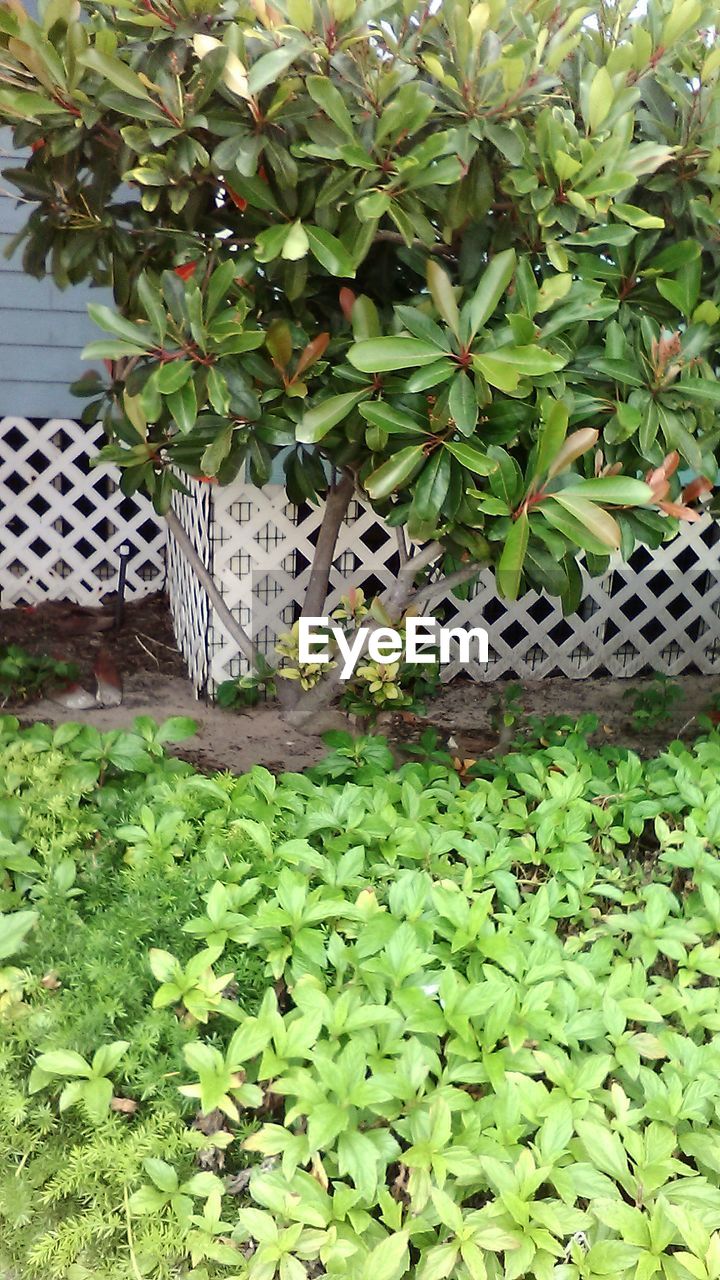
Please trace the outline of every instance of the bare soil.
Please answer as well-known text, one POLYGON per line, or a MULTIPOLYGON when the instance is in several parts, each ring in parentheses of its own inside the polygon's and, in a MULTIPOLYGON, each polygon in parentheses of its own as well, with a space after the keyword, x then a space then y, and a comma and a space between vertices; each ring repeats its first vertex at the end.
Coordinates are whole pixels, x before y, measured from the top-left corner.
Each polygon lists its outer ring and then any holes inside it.
MULTIPOLYGON (((81 683, 93 690, 92 667, 100 645, 110 654, 123 677, 124 697, 121 707, 71 711, 49 697, 21 706, 6 705, 4 711, 19 715, 23 721, 59 723, 70 719, 94 724, 101 730, 130 727, 136 716, 149 715, 158 721, 175 715, 191 716, 198 724, 197 736, 178 746, 177 753, 203 771, 228 769, 238 774, 258 762, 275 771, 299 771, 317 761, 326 750, 321 740, 288 729, 274 703, 262 704, 250 710, 228 710, 196 700, 175 643, 165 597, 157 595, 127 605, 119 632, 64 634, 61 614, 56 606, 0 611, 0 644, 19 644, 34 654, 46 653, 78 663, 81 683)), ((716 676, 688 675, 675 680, 683 695, 672 708, 671 718, 653 730, 639 729, 632 722, 633 691, 653 686, 650 679, 620 680, 602 677, 575 681, 559 677, 524 683, 518 699, 526 716, 597 715, 600 724, 590 740, 626 746, 646 756, 665 747, 681 730, 687 740, 697 731, 696 716, 711 709, 711 698, 720 692, 720 681, 716 676)), ((440 741, 462 758, 476 758, 492 750, 498 738, 492 726, 493 707, 504 684, 480 684, 459 679, 446 687, 428 704, 426 719, 418 722, 398 715, 379 727, 398 745, 399 754, 429 726, 437 730, 440 741)))
POLYGON ((0 610, 0 645, 18 645, 37 657, 44 654, 77 664, 81 683, 90 678, 98 649, 102 646, 125 677, 141 671, 184 678, 186 674, 183 660, 177 649, 166 595, 155 593, 125 604, 119 629, 92 630, 94 622, 114 624, 114 606, 112 602, 102 610, 93 611, 85 624, 81 616, 73 617, 73 606, 64 602, 50 602, 31 607, 0 610))

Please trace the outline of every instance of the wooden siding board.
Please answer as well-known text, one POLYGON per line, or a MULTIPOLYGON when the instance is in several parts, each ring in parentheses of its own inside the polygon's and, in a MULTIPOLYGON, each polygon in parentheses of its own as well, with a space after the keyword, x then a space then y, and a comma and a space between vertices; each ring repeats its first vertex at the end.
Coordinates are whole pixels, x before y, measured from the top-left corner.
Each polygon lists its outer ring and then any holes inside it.
MULTIPOLYGON (((30 418, 57 417, 78 418, 85 402, 69 394, 68 387, 88 366, 81 361, 80 354, 86 343, 102 336, 87 315, 87 304, 90 300, 112 304, 111 291, 83 284, 60 291, 50 278, 39 280, 24 273, 21 266, 22 247, 8 261, 4 253, 12 238, 25 222, 32 207, 12 199, 10 184, 0 178, 0 416, 22 416, 30 418)), ((12 151, 10 130, 0 130, 0 168, 12 167, 23 160, 23 154, 12 151)))
POLYGON ((73 347, 76 341, 84 344, 103 336, 87 315, 70 311, 42 310, 33 309, 17 310, 11 305, 6 305, 6 300, 0 291, 0 340, 4 348, 29 347, 68 347, 68 333, 72 333, 73 347))

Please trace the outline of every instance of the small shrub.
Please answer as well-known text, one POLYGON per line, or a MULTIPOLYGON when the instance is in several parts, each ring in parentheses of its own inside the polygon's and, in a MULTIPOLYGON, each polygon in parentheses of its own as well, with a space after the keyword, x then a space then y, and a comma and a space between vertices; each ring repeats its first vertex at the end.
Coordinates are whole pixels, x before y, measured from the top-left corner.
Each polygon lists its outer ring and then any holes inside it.
POLYGON ((32 655, 18 645, 0 646, 0 705, 4 705, 10 701, 23 702, 33 697, 38 697, 50 686, 59 682, 73 680, 77 675, 77 667, 72 663, 56 660, 46 655, 38 656, 32 655))
POLYGON ((625 696, 632 701, 631 717, 634 728, 639 731, 645 729, 653 730, 671 721, 675 704, 683 698, 682 688, 661 673, 655 673, 650 683, 644 687, 627 690, 625 696))

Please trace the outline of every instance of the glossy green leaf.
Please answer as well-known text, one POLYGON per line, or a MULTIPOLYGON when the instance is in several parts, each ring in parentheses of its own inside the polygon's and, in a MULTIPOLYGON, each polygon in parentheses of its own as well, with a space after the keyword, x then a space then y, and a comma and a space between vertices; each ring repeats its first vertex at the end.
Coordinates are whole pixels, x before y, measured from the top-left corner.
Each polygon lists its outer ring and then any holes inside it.
POLYGON ((155 387, 162 395, 168 395, 178 390, 187 383, 193 372, 193 367, 190 361, 182 359, 168 361, 157 367, 152 376, 155 387))
POLYGON ((623 476, 613 476, 580 480, 562 492, 576 494, 593 502, 608 503, 612 505, 629 506, 644 505, 652 501, 652 489, 643 481, 623 476))
POLYGON ((533 478, 543 477, 548 470, 552 462, 558 455, 566 437, 569 419, 569 411, 567 405, 562 401, 545 398, 541 403, 542 418, 538 436, 533 478))
POLYGON ((324 438, 332 428, 342 422, 369 393, 366 389, 355 392, 345 393, 327 398, 315 406, 306 413, 296 431, 296 438, 300 443, 309 444, 316 443, 324 438))
POLYGON ((529 538, 529 520, 526 512, 522 512, 513 522, 507 535, 496 571, 496 579, 500 593, 506 599, 515 600, 518 596, 529 538))
POLYGON ((459 337, 460 319, 459 312, 452 283, 447 273, 437 261, 431 258, 428 262, 427 271, 427 279, 429 288, 438 313, 455 335, 459 337))
POLYGON ((305 229, 311 253, 331 275, 346 278, 352 278, 355 274, 355 267, 351 255, 339 239, 320 227, 306 225, 305 229))
POLYGON ((148 90, 139 77, 128 65, 119 58, 108 55, 93 46, 80 55, 80 62, 89 69, 96 72, 105 80, 130 96, 145 101, 150 101, 148 90))
POLYGON ((294 43, 289 42, 284 46, 273 50, 260 56, 249 69, 247 80, 249 93, 254 96, 270 85, 278 81, 296 59, 301 51, 301 46, 294 43))
POLYGON ((408 532, 410 537, 420 541, 431 537, 436 527, 441 509, 447 495, 450 479, 451 463, 449 454, 442 447, 431 456, 415 481, 414 493, 408 520, 408 532))
POLYGON ((153 336, 149 328, 130 322, 117 312, 105 305, 90 303, 87 308, 88 314, 92 321, 100 328, 120 339, 133 344, 142 349, 149 349, 153 344, 153 336))
POLYGON ((515 270, 516 258, 514 249, 508 249, 496 254, 491 260, 481 278, 474 295, 469 305, 468 316, 471 333, 474 334, 483 327, 495 310, 500 299, 506 291, 515 270))
POLYGON ((596 70, 589 93, 588 104, 588 122, 590 130, 594 132, 598 129, 607 116, 612 106, 614 97, 614 88, 612 79, 606 67, 602 66, 596 70))
POLYGON ((166 399, 168 408, 179 430, 184 434, 188 434, 195 425, 198 409, 197 398, 193 381, 189 379, 181 388, 168 395, 166 399))
POLYGON ((353 333, 356 342, 377 337, 381 331, 377 308, 371 298, 362 294, 354 299, 351 310, 351 318, 353 333))
POLYGON ((475 445, 465 441, 446 441, 445 447, 462 466, 477 475, 486 476, 498 470, 498 462, 489 457, 487 453, 475 445))
POLYGON ((394 406, 383 400, 363 402, 359 408, 360 413, 367 421, 391 434, 429 435, 428 427, 407 412, 394 406))
POLYGON ((313 100, 325 113, 342 132, 352 139, 354 135, 354 127, 344 97, 332 82, 325 76, 312 75, 307 77, 306 84, 309 93, 313 100))
POLYGON ((351 347, 348 353, 348 360, 358 370, 371 373, 388 372, 422 366, 435 362, 438 356, 438 348, 430 343, 411 337, 392 337, 388 336, 358 342, 351 347))
POLYGON ((450 387, 448 403, 449 411, 458 429, 463 436, 470 436, 474 431, 477 423, 478 413, 478 403, 473 383, 466 373, 461 372, 454 379, 450 387))
POLYGON ((423 445, 412 445, 402 449, 368 476, 364 483, 364 487, 372 500, 378 501, 388 497, 409 482, 421 467, 425 457, 423 445))
POLYGON ((566 489, 553 494, 554 501, 563 507, 581 523, 596 540, 612 551, 620 548, 620 530, 614 517, 593 502, 574 493, 572 489, 566 489))
POLYGON ((608 542, 598 537, 571 511, 557 503, 554 498, 547 498, 533 510, 533 521, 536 517, 542 517, 568 540, 573 550, 577 548, 601 556, 608 554, 608 542))

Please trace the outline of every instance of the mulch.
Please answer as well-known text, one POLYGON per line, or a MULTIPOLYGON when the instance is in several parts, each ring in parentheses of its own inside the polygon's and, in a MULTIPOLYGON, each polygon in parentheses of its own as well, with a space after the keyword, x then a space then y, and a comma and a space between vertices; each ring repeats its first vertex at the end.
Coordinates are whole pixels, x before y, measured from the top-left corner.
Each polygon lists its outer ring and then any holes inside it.
MULTIPOLYGON (((155 593, 138 600, 126 602, 120 628, 98 631, 84 629, 81 619, 67 629, 72 620, 73 605, 51 602, 35 606, 0 610, 0 645, 19 645, 34 656, 48 655, 59 660, 74 662, 79 670, 81 681, 90 677, 99 648, 103 648, 123 676, 144 672, 149 674, 184 677, 186 671, 174 637, 167 598, 163 593, 155 593)), ((111 604, 106 610, 95 611, 102 619, 114 616, 111 604)))

